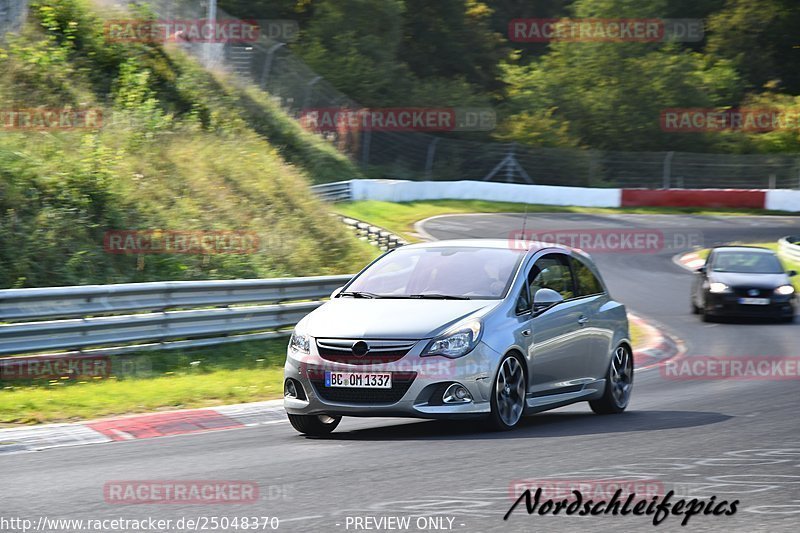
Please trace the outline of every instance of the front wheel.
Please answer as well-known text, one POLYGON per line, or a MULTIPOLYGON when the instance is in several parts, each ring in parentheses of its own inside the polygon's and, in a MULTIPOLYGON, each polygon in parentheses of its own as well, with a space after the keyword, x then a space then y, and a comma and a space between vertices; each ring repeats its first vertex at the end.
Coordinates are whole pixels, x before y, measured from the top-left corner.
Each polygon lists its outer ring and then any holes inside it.
POLYGON ((699 308, 699 313, 703 322, 709 323, 715 321, 714 315, 710 313, 707 304, 707 299, 703 297, 702 304, 699 308))
POLYGON ((513 355, 506 355, 500 364, 493 388, 491 400, 491 410, 489 421, 491 428, 502 431, 513 429, 518 423, 522 416, 524 408, 527 388, 524 367, 520 360, 513 355))
POLYGON ((609 368, 603 398, 589 402, 591 409, 597 414, 613 414, 622 413, 629 403, 632 390, 634 373, 633 362, 633 357, 629 349, 624 346, 619 346, 614 353, 609 368))
POLYGON ((315 415, 296 415, 288 414, 289 421, 294 428, 301 433, 314 436, 320 436, 329 434, 337 427, 341 420, 341 416, 315 415))

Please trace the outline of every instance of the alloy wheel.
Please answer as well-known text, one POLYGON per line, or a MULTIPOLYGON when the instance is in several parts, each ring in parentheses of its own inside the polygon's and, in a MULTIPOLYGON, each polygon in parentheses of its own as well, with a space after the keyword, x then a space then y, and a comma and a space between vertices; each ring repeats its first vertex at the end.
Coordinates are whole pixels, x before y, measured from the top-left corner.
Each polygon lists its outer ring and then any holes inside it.
POLYGON ((515 425, 522 416, 524 405, 526 388, 523 368, 519 361, 516 357, 510 356, 504 359, 498 372, 495 390, 498 414, 503 423, 510 427, 515 425))
POLYGON ((632 387, 633 371, 633 360, 628 350, 620 346, 615 351, 611 366, 611 378, 612 393, 615 403, 620 407, 625 407, 629 400, 632 387))

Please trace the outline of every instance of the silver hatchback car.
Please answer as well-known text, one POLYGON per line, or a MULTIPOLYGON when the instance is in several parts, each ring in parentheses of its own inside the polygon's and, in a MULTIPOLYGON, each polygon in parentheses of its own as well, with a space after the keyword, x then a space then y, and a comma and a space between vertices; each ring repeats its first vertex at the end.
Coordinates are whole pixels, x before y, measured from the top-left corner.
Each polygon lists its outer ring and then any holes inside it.
POLYGON ((633 360, 625 306, 611 298, 593 261, 579 250, 533 242, 518 248, 505 240, 453 240, 410 245, 386 253, 365 268, 327 302, 298 322, 289 344, 285 368, 284 401, 291 424, 302 433, 316 435, 332 432, 343 416, 393 416, 427 418, 485 418, 494 429, 507 430, 517 425, 522 416, 586 400, 597 414, 621 413, 629 403, 633 381, 633 360))

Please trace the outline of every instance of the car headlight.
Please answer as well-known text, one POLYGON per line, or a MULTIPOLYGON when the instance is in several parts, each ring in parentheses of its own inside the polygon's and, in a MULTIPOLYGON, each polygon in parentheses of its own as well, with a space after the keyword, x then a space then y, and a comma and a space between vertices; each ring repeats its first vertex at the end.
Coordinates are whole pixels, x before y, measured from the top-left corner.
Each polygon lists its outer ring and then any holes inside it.
POLYGON ((723 283, 719 282, 712 282, 709 286, 709 291, 712 293, 723 293, 730 292, 730 287, 723 283))
POLYGON ((481 323, 477 320, 472 320, 458 325, 447 332, 431 341, 421 355, 426 356, 441 355, 450 358, 457 358, 465 355, 471 351, 476 346, 480 336, 481 330, 481 323))
POLYGON ((310 337, 307 335, 295 329, 290 339, 289 346, 290 350, 294 352, 308 355, 310 351, 310 337))
POLYGON ((794 287, 791 285, 785 285, 779 287, 775 289, 775 293, 779 295, 786 296, 793 294, 795 291, 794 287))

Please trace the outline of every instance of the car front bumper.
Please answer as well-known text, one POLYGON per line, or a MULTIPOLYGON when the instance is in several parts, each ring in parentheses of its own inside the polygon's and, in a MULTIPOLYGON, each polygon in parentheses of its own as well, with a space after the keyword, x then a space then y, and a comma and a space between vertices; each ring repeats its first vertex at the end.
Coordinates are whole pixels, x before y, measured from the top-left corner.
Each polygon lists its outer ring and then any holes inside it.
POLYGON ((785 318, 793 317, 795 313, 795 296, 772 296, 768 305, 739 304, 740 295, 729 293, 707 293, 706 300, 706 313, 717 316, 746 317, 785 318))
POLYGON ((489 414, 493 381, 501 355, 481 342, 468 355, 455 359, 438 356, 423 357, 419 355, 429 341, 421 340, 401 359, 389 363, 362 365, 337 363, 321 358, 312 339, 309 354, 301 354, 288 349, 284 375, 285 379, 293 379, 302 386, 304 399, 284 397, 284 403, 287 413, 295 415, 386 416, 457 419, 489 414), (325 371, 341 372, 392 373, 392 389, 362 389, 325 387, 324 376, 325 371), (452 383, 459 383, 468 390, 472 398, 471 402, 446 404, 441 401, 441 393, 452 383))

